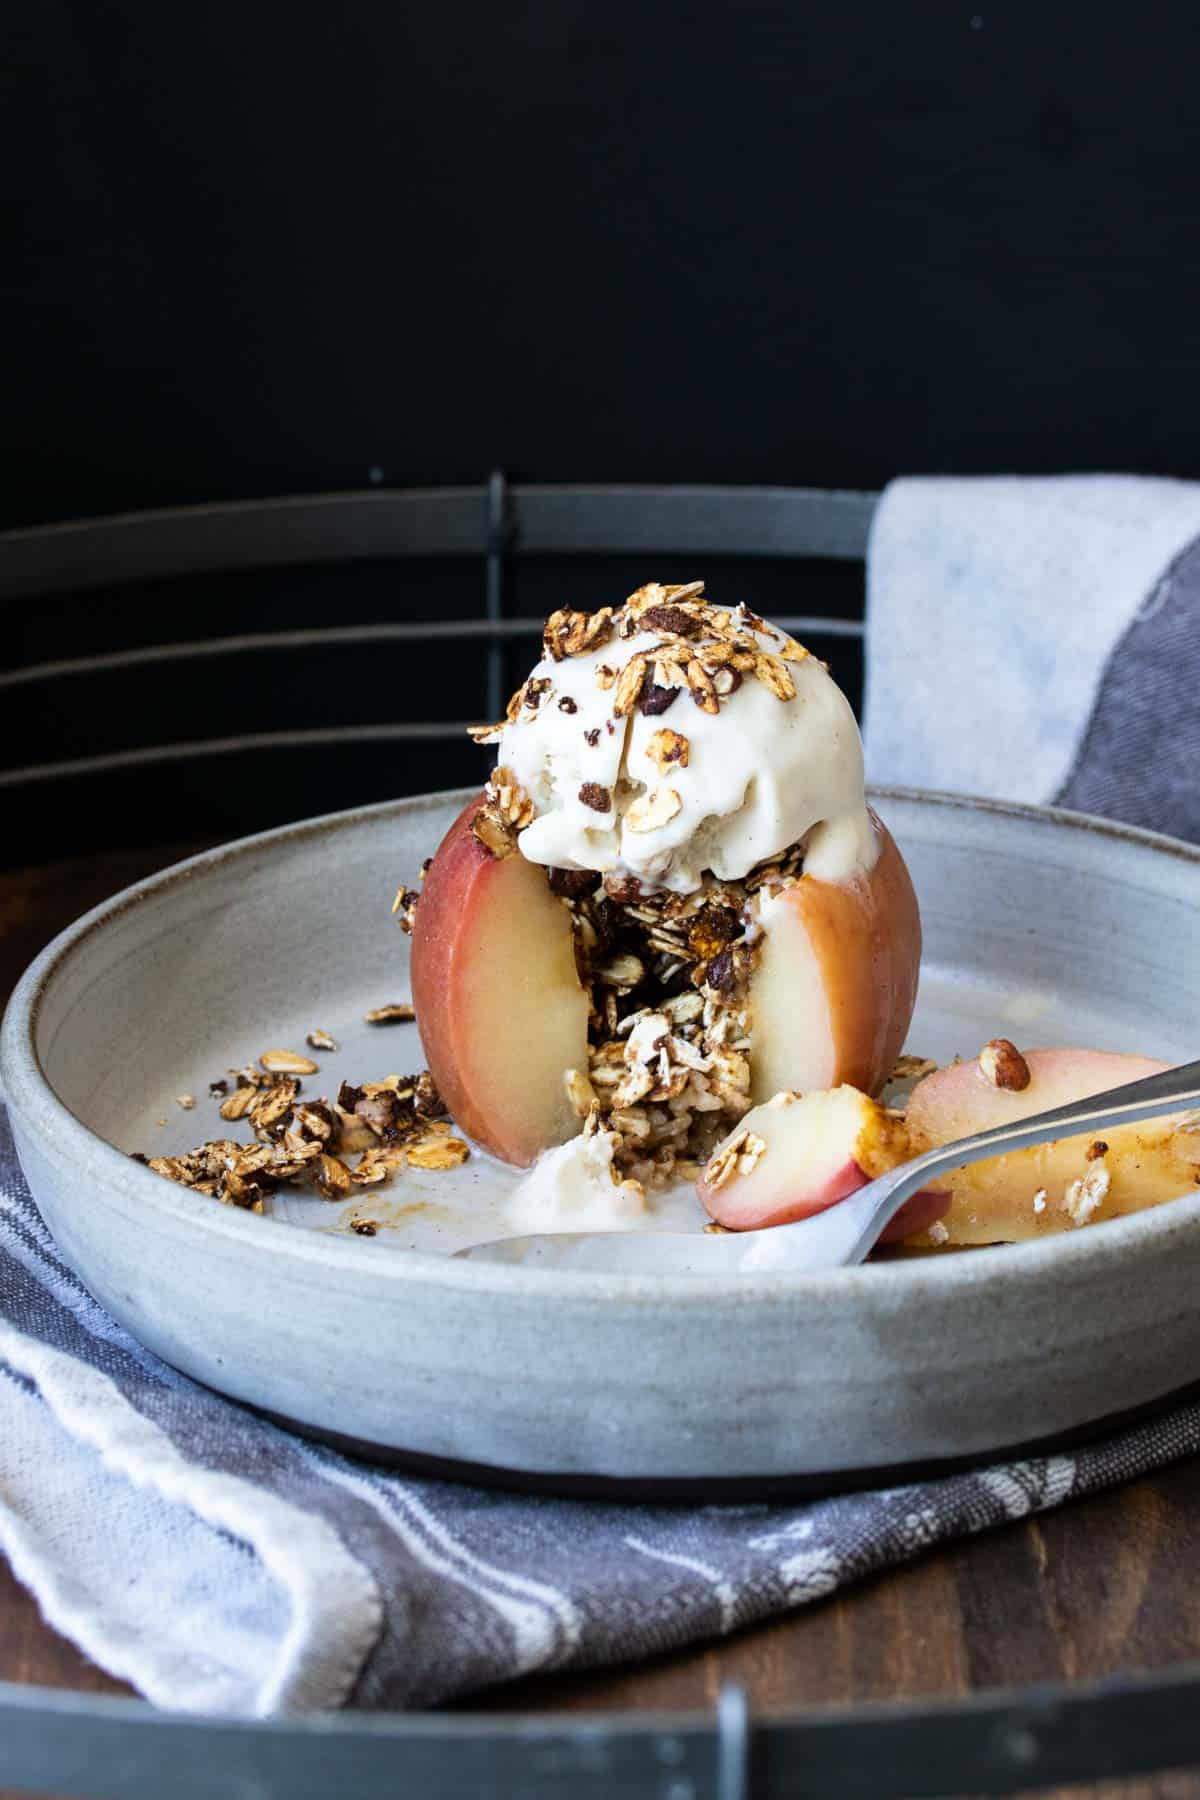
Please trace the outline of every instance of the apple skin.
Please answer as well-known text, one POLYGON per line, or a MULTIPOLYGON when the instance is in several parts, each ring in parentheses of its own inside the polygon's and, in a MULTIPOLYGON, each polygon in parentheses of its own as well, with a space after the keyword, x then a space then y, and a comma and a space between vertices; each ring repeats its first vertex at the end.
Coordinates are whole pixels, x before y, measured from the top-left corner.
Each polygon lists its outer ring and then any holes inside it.
POLYGON ((883 1087, 903 1046, 915 1006, 921 957, 921 929, 918 903, 906 865, 887 828, 870 813, 880 852, 871 870, 837 883, 804 875, 789 888, 765 901, 760 911, 765 937, 750 989, 754 1037, 751 1055, 752 1095, 759 1102, 783 1090, 827 1090, 846 1084, 873 1095, 883 1087))
MULTIPOLYGON (((1180 1130, 1181 1114, 1075 1136, 971 1164, 930 1183, 951 1202, 944 1218, 950 1243, 963 1245, 1018 1241, 1061 1232, 1156 1205, 1195 1189, 1200 1179, 1200 1133, 1180 1130), (1082 1217, 1070 1207, 1070 1187, 1098 1168, 1107 1179, 1101 1200, 1082 1217), (1101 1141, 1105 1149, 1088 1157, 1101 1141)), ((1024 1051, 1031 1081, 1019 1092, 997 1088, 984 1075, 977 1060, 966 1061, 932 1072, 914 1087, 905 1113, 913 1154, 1143 1077, 1169 1066, 1145 1057, 1068 1047, 1024 1051)))
POLYGON ((588 1001, 577 977, 569 913, 548 888, 545 870, 516 854, 498 859, 475 839, 471 827, 481 802, 477 797, 465 807, 443 840, 426 874, 412 933, 411 992, 427 1063, 441 1096, 459 1127, 481 1146, 509 1164, 528 1167, 542 1151, 576 1134, 580 1123, 567 1101, 563 1078, 569 1067, 586 1069, 588 1001))
MULTIPOLYGON (((904 1125, 866 1094, 846 1086, 800 1095, 784 1092, 749 1112, 709 1160, 697 1185, 701 1201, 713 1219, 731 1231, 758 1230, 807 1218, 834 1205, 909 1157, 908 1138, 904 1125), (739 1172, 719 1183, 714 1177, 724 1146, 735 1142, 748 1132, 763 1142, 763 1153, 748 1172, 739 1172)), ((884 1232, 880 1242, 895 1242, 926 1229, 947 1210, 947 1195, 922 1191, 906 1203, 884 1232)))

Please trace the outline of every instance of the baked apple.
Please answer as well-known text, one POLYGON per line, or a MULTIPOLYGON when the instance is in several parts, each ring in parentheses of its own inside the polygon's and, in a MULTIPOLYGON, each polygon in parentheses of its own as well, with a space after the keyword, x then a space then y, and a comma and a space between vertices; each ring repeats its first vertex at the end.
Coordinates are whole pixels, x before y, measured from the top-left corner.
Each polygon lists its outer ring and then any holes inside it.
POLYGON ((555 614, 546 625, 545 655, 510 703, 506 720, 475 735, 500 744, 500 761, 480 799, 465 809, 434 857, 411 922, 413 996, 430 1071, 460 1127, 502 1159, 524 1166, 590 1122, 616 1134, 619 1175, 654 1186, 694 1174, 754 1103, 782 1089, 880 1088, 911 1021, 920 962, 917 900, 899 851, 864 799, 861 744, 850 707, 822 665, 788 637, 744 609, 716 608, 693 582, 674 589, 650 584, 613 611, 555 614))

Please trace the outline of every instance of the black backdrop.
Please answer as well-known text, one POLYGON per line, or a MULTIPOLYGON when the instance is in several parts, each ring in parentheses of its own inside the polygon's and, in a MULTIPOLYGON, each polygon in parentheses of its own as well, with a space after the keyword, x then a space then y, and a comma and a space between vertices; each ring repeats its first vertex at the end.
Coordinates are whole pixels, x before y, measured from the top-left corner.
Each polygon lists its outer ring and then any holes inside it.
MULTIPOLYGON (((3 11, 4 253, 0 273, 5 379, 0 418, 0 526, 122 509, 345 487, 479 481, 497 464, 514 479, 764 482, 876 487, 898 471, 1125 469, 1197 475, 1199 15, 1193 7, 1018 3, 665 5, 539 0, 501 5, 175 6, 142 0, 26 0, 3 11)), ((281 706, 316 723, 400 716, 419 682, 424 717, 456 715, 431 667, 381 658, 246 665, 199 683, 36 683, 4 699, 6 766, 267 723, 281 706)), ((481 602, 478 569, 448 564, 138 587, 21 606, 7 661, 285 624, 472 612, 481 602)), ((248 825, 436 779, 437 757, 366 758, 299 771, 289 788, 196 815, 200 828, 248 825)), ((845 570, 797 576, 764 563, 725 573, 759 604, 846 613, 859 603, 845 570)), ((570 587, 576 601, 609 596, 627 571, 599 567, 587 575, 541 567, 515 602, 533 612, 570 587)), ((105 833, 148 834, 164 790, 133 781, 103 809, 105 833)), ((85 844, 97 788, 82 777, 61 788, 85 844)), ((854 658, 837 665, 853 691, 854 658)))

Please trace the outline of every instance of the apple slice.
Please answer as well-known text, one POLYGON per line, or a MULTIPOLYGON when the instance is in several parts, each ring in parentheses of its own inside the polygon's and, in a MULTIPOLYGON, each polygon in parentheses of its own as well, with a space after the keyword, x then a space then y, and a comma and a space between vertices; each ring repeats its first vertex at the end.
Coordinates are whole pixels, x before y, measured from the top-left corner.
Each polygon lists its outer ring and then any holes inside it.
POLYGON ((777 1092, 833 1089, 844 1083, 874 1094, 884 1085, 906 1036, 915 1004, 921 951, 920 913, 907 868, 887 828, 871 813, 880 853, 870 871, 838 883, 804 875, 788 889, 763 900, 759 918, 766 935, 750 987, 753 1030, 751 1065, 753 1098, 762 1102, 777 1092))
MULTIPOLYGON (((835 1089, 799 1095, 785 1091, 750 1111, 710 1157, 698 1184, 699 1197, 712 1218, 732 1231, 752 1230, 806 1218, 837 1203, 908 1157, 905 1125, 867 1095, 845 1084, 835 1089)), ((908 1202, 888 1228, 882 1241, 893 1241, 926 1228, 946 1209, 946 1196, 921 1193, 908 1202)))
POLYGON ((580 1124, 565 1095, 564 1074, 570 1068, 587 1069, 588 1002, 577 975, 568 911, 549 889, 544 869, 515 854, 496 856, 475 839, 471 826, 480 804, 476 799, 465 808, 438 849, 426 876, 412 934, 412 993, 426 1060, 439 1090, 460 1129, 504 1161, 528 1167, 541 1151, 574 1135, 580 1124))
MULTIPOLYGON (((944 1223, 952 1244, 980 1244, 1033 1238, 1149 1207, 1193 1190, 1200 1181, 1200 1133, 1181 1128, 1181 1114, 1133 1125, 1066 1138, 964 1167, 930 1187, 951 1196, 944 1223)), ((905 1114, 913 1153, 1139 1079, 1169 1065, 1146 1058, 1077 1048, 1049 1048, 1024 1052, 1030 1080, 1018 1092, 994 1085, 977 1060, 957 1064, 928 1075, 914 1088, 905 1114)))

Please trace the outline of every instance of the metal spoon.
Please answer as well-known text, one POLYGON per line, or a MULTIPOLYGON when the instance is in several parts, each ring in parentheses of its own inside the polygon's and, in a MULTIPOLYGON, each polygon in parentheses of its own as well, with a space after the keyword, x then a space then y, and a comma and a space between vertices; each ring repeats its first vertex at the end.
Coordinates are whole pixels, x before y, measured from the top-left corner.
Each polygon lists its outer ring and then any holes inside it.
POLYGON ((863 1262, 901 1206, 931 1180, 975 1161, 1069 1135, 1079 1135, 1168 1113, 1200 1100, 1200 1062, 1192 1062, 929 1151, 874 1180, 848 1198, 807 1219, 769 1229, 729 1234, 675 1234, 634 1231, 540 1234, 494 1240, 457 1251, 457 1257, 468 1260, 606 1272, 721 1274, 778 1271, 819 1271, 863 1262))

